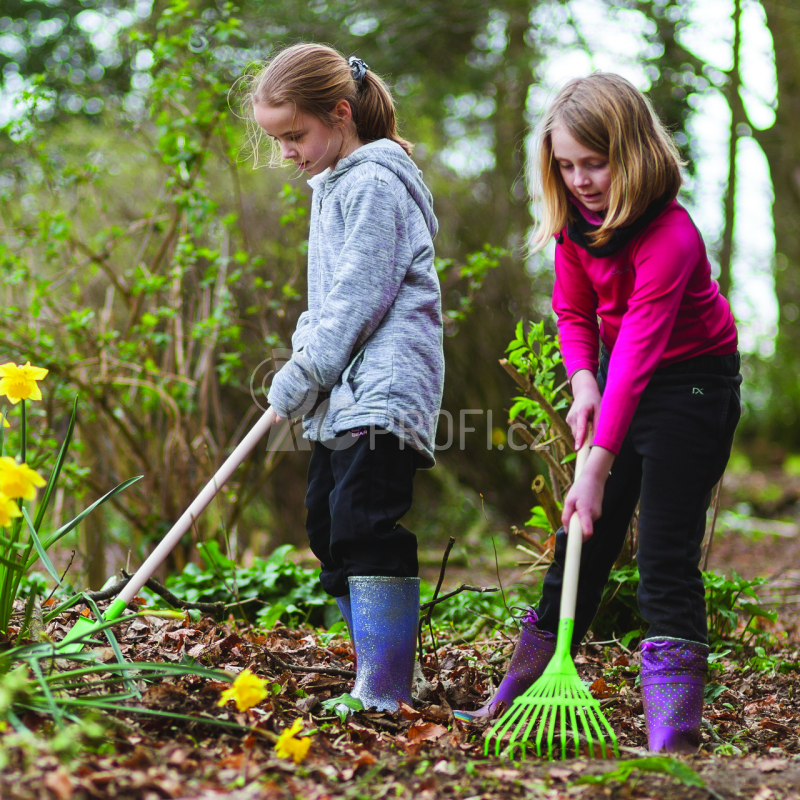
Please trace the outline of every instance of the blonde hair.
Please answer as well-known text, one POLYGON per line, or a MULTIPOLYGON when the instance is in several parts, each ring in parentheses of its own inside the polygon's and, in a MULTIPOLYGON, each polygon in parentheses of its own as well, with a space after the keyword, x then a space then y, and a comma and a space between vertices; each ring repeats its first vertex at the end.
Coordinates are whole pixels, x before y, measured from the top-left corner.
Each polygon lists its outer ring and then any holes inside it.
POLYGON ((532 250, 542 249, 579 212, 569 200, 569 193, 553 155, 552 132, 562 124, 578 143, 608 158, 611 174, 607 208, 602 224, 589 237, 593 245, 602 246, 611 239, 614 229, 629 225, 644 212, 652 201, 665 194, 670 201, 676 197, 682 182, 681 171, 682 161, 673 139, 659 119, 647 98, 628 81, 615 74, 597 72, 587 77, 571 80, 558 94, 541 123, 539 135, 539 170, 542 212, 532 243, 532 250))
MULTIPOLYGON (((286 105, 294 106, 295 111, 315 116, 331 129, 341 123, 341 118, 334 114, 334 108, 343 99, 349 103, 357 137, 364 143, 386 138, 398 143, 410 156, 413 146, 398 135, 393 98, 382 79, 369 68, 360 80, 355 79, 351 65, 341 53, 326 45, 306 43, 291 46, 279 51, 255 71, 245 76, 236 88, 240 92, 243 116, 247 119, 254 160, 257 165, 259 144, 264 134, 254 119, 253 110, 256 105, 276 107, 286 105)), ((273 141, 271 165, 281 163, 280 150, 273 141)))

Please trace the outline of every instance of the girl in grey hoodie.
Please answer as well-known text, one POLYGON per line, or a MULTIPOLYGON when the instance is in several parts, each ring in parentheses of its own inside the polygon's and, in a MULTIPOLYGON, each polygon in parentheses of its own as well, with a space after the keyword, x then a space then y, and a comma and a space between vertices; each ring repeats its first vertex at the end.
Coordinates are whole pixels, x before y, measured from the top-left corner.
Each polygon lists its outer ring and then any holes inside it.
POLYGON ((411 146, 397 135, 392 97, 381 80, 364 62, 321 45, 305 44, 282 49, 252 78, 248 98, 253 120, 272 140, 273 152, 309 174, 313 192, 308 253, 308 310, 301 315, 292 340, 293 355, 274 378, 268 397, 280 418, 303 417, 304 436, 314 441, 306 500, 309 545, 320 560, 322 586, 336 599, 349 626, 356 650, 357 676, 352 694, 363 706, 395 711, 399 700, 409 703, 419 599, 416 537, 397 522, 410 508, 415 470, 433 466, 435 429, 441 401, 444 371, 440 288, 434 264, 433 238, 437 230, 431 196, 410 156, 411 146))

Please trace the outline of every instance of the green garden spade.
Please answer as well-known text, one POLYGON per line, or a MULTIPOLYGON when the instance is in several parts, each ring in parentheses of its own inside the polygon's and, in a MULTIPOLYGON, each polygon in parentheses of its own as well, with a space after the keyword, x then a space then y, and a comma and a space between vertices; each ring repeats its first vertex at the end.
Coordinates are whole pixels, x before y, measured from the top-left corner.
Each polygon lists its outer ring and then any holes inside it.
POLYGON ((67 654, 80 652, 88 637, 93 635, 103 622, 109 622, 121 616, 127 606, 214 498, 219 491, 274 423, 276 415, 273 409, 269 408, 235 449, 212 478, 129 581, 105 612, 100 621, 81 616, 78 621, 57 646, 60 651, 67 654))
MULTIPOLYGON (((589 755, 609 755, 606 737, 610 740, 614 753, 619 755, 616 737, 599 704, 579 677, 570 653, 573 633, 582 541, 582 530, 577 514, 573 513, 570 519, 561 599, 559 628, 555 653, 542 675, 525 693, 514 699, 510 707, 497 721, 487 735, 485 749, 487 756, 492 748, 497 756, 503 754, 513 759, 519 750, 519 757, 524 758, 528 747, 532 747, 538 756, 545 755, 552 760, 559 751, 562 758, 568 758, 568 752, 576 757, 581 754, 583 743, 589 755)), ((575 474, 576 481, 588 457, 589 447, 588 440, 581 448, 577 456, 575 474)))

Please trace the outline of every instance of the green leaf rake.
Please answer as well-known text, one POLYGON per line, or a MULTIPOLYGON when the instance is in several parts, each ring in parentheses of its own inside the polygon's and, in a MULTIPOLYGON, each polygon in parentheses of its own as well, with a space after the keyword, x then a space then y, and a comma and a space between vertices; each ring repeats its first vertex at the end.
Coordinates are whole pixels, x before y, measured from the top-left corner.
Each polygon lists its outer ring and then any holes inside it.
MULTIPOLYGON (((487 755, 493 750, 496 755, 524 758, 531 747, 537 755, 554 759, 559 751, 561 757, 578 756, 587 751, 590 756, 609 757, 608 739, 615 755, 619 755, 616 737, 599 704, 579 677, 570 652, 573 633, 582 541, 582 530, 577 514, 572 514, 569 526, 560 610, 560 617, 556 651, 542 675, 525 693, 514 699, 510 707, 492 726, 485 741, 485 751, 487 755)), ((589 450, 588 439, 578 453, 575 474, 576 480, 584 466, 589 450)))
POLYGON ((124 612, 127 606, 208 505, 273 424, 276 414, 270 407, 257 422, 162 540, 129 581, 99 620, 81 616, 57 647, 62 653, 71 654, 80 652, 87 639, 103 628, 101 624, 119 618, 124 612))

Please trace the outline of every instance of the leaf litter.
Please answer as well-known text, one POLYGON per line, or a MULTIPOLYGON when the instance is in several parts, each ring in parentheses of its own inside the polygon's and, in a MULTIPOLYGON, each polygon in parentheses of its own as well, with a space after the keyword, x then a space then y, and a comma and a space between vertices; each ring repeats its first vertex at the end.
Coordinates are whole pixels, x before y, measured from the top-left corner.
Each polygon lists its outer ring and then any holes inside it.
MULTIPOLYGON (((247 669, 267 682, 267 697, 255 707, 239 712, 232 703, 218 708, 219 697, 231 684, 191 675, 138 683, 142 698, 128 700, 131 710, 104 717, 102 742, 58 750, 51 720, 29 711, 21 721, 38 736, 25 736, 8 726, 2 735, 0 798, 60 800, 190 798, 326 798, 387 797, 416 798, 608 797, 609 790, 631 798, 796 797, 800 776, 800 704, 796 691, 800 642, 796 627, 785 631, 780 646, 725 655, 714 663, 707 692, 701 748, 696 755, 674 759, 648 755, 641 695, 637 684, 641 657, 616 646, 583 644, 575 660, 580 674, 600 701, 619 738, 624 760, 595 761, 581 758, 551 763, 534 759, 519 763, 483 755, 485 725, 456 722, 452 708, 478 708, 493 691, 514 648, 503 635, 470 644, 456 644, 437 634, 438 651, 432 654, 429 641, 415 680, 415 705, 402 704, 397 714, 357 711, 343 723, 324 706, 352 688, 353 649, 345 634, 333 635, 303 626, 293 629, 279 624, 267 632, 234 621, 192 620, 188 616, 177 620, 143 617, 114 627, 125 660, 197 664, 237 675, 247 669), (312 740, 299 762, 278 756, 274 745, 294 724, 299 736, 312 740), (217 728, 210 718, 239 728, 217 728), (150 717, 135 709, 165 714, 150 717)), ((72 622, 66 615, 50 624, 47 634, 59 634, 72 622)), ((98 648, 99 661, 107 662, 111 656, 98 648)))

